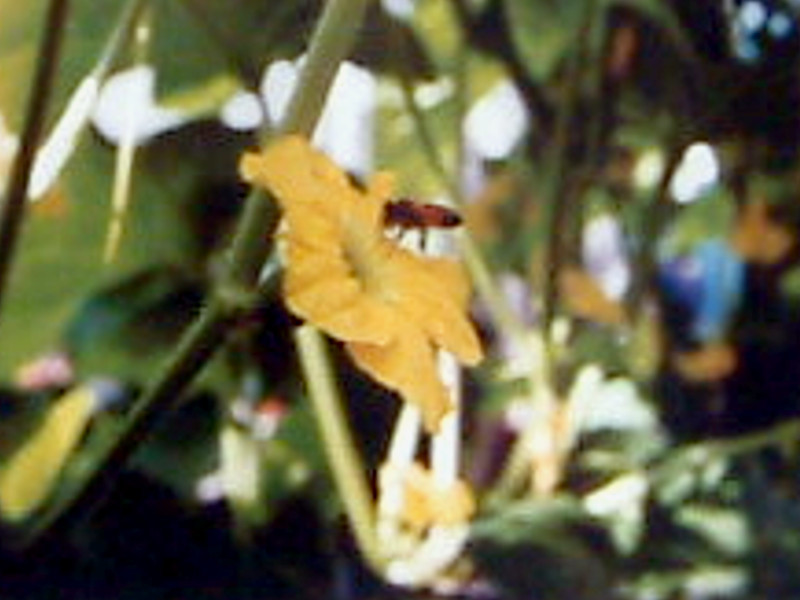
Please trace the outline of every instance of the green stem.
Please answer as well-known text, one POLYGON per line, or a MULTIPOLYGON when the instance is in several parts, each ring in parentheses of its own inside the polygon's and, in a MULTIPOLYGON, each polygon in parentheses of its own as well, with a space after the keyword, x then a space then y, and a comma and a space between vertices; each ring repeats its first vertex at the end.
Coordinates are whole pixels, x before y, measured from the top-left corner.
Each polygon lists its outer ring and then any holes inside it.
POLYGON ((11 269, 26 211, 27 193, 33 163, 47 116, 47 109, 51 95, 61 48, 61 44, 69 13, 69 0, 51 0, 46 17, 45 27, 40 46, 35 75, 28 100, 28 106, 21 137, 20 147, 11 172, 8 190, 5 196, 0 217, 0 309, 3 302, 11 269))
POLYGON ((110 448, 92 464, 84 476, 67 487, 57 503, 39 517, 31 528, 23 531, 16 540, 11 535, 11 545, 25 547, 35 543, 41 548, 64 535, 82 512, 89 499, 94 498, 121 473, 130 456, 151 430, 161 415, 168 410, 210 358, 224 338, 231 321, 226 308, 217 303, 209 306, 186 334, 157 382, 135 406, 126 419, 122 430, 110 448))
MULTIPOLYGON (((383 562, 377 547, 374 503, 364 477, 365 471, 358 455, 334 384, 324 340, 318 330, 310 326, 303 326, 297 333, 295 340, 298 354, 318 422, 336 486, 341 497, 345 512, 352 527, 355 539, 367 563, 377 571, 381 570, 383 562)), ((321 114, 326 97, 341 64, 353 46, 365 12, 370 0, 329 0, 321 17, 318 29, 312 39, 307 57, 297 87, 281 130, 285 133, 297 133, 310 136, 321 114)), ((254 211, 259 207, 254 205, 253 219, 260 218, 254 211)), ((242 256, 245 262, 252 257, 242 256)))
POLYGON ((578 42, 571 60, 567 74, 568 79, 563 92, 562 107, 556 122, 546 197, 546 204, 549 208, 547 231, 548 239, 545 260, 546 275, 543 283, 542 302, 542 325, 548 361, 552 363, 550 335, 558 304, 558 277, 564 258, 564 237, 571 211, 569 170, 577 168, 569 159, 572 139, 572 130, 579 101, 585 54, 592 20, 591 13, 592 7, 590 2, 586 9, 582 24, 577 33, 578 42))
POLYGON ((355 44, 367 7, 373 0, 327 0, 319 24, 311 41, 304 65, 286 117, 281 128, 284 133, 310 136, 322 112, 327 95, 341 64, 345 59, 355 44))
POLYGON ((365 479, 365 470, 351 435, 347 419, 341 405, 324 340, 313 327, 306 325, 297 329, 295 339, 298 350, 303 359, 302 364, 305 378, 329 464, 356 541, 367 563, 379 572, 385 562, 379 551, 375 534, 375 509, 370 490, 365 479))
MULTIPOLYGON (((324 5, 324 9, 312 39, 300 77, 290 102, 288 112, 279 129, 283 134, 298 134, 310 137, 323 110, 326 97, 341 63, 347 56, 354 44, 367 6, 373 0, 329 0, 324 5)), ((241 222, 232 244, 228 284, 249 286, 257 280, 259 272, 267 257, 271 243, 268 233, 273 230, 278 216, 270 199, 264 192, 254 191, 248 197, 241 222)))
POLYGON ((656 484, 666 482, 682 473, 694 472, 716 460, 735 457, 755 452, 771 446, 779 446, 796 442, 800 436, 800 420, 792 419, 768 429, 730 438, 705 441, 686 445, 673 451, 664 459, 652 465, 648 471, 650 479, 656 484))
POLYGON ((124 8, 122 13, 97 62, 92 72, 93 77, 103 78, 113 66, 123 48, 125 48, 139 20, 142 11, 150 0, 129 0, 124 8))

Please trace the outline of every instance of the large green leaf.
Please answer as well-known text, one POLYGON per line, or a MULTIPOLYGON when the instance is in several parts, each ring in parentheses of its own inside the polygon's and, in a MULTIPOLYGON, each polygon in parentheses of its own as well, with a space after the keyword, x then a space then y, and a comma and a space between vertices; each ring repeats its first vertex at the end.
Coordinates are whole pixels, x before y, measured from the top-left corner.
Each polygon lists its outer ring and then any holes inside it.
POLYGON ((209 60, 232 69, 252 85, 257 85, 264 67, 271 59, 296 57, 304 47, 320 6, 319 0, 282 0, 278 3, 248 0, 231 0, 224 2, 216 0, 159 0, 167 17, 156 42, 157 64, 164 75, 165 85, 187 78, 187 68, 201 73, 209 67, 209 60), (189 28, 191 35, 177 35, 174 28, 179 22, 189 28))
POLYGON ((4 310, 4 345, 0 364, 3 369, 9 369, 58 343, 58 332, 86 293, 104 281, 113 279, 137 265, 158 259, 163 261, 176 260, 181 254, 182 239, 176 235, 174 206, 152 178, 141 176, 135 178, 131 210, 119 262, 111 267, 103 264, 102 253, 109 210, 108 203, 113 155, 90 139, 79 149, 79 158, 69 168, 63 190, 66 207, 56 214, 34 211, 23 233, 4 310))

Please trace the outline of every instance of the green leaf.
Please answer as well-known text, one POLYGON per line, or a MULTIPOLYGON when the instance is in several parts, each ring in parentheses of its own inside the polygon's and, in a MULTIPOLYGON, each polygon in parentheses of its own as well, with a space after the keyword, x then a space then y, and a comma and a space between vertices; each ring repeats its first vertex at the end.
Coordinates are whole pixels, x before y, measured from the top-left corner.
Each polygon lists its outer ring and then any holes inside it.
POLYGON ((76 159, 68 167, 61 190, 63 206, 50 209, 44 204, 33 209, 22 236, 14 268, 13 279, 4 308, 4 347, 0 367, 7 371, 60 343, 60 331, 82 301, 86 292, 155 262, 179 262, 186 253, 185 231, 176 225, 179 214, 176 203, 187 186, 187 164, 176 170, 172 188, 158 185, 157 179, 141 173, 135 176, 131 209, 126 225, 119 262, 111 267, 102 263, 102 251, 110 209, 108 205, 112 174, 112 154, 90 139, 78 149, 76 159))
POLYGON ((183 499, 190 501, 196 500, 197 484, 199 479, 213 471, 217 466, 219 458, 217 438, 221 422, 216 398, 209 394, 199 394, 189 398, 175 411, 171 413, 159 425, 137 451, 132 461, 132 466, 157 481, 165 485, 183 499))
POLYGON ((320 6, 319 0, 282 0, 278 2, 255 2, 251 0, 231 0, 224 2, 213 0, 158 0, 153 55, 164 93, 174 93, 175 89, 189 87, 194 83, 217 77, 222 70, 234 73, 250 86, 257 88, 264 68, 270 61, 279 58, 293 58, 303 50, 320 6))
POLYGON ((158 358, 171 347, 184 328, 198 312, 202 301, 202 294, 197 282, 178 269, 164 266, 147 268, 116 283, 85 300, 66 330, 64 341, 69 350, 84 367, 101 372, 112 368, 117 375, 134 375, 141 370, 142 364, 153 367, 154 358, 158 358), (126 365, 133 357, 138 368, 134 369, 126 365), (112 357, 117 353, 122 354, 117 362, 112 357))

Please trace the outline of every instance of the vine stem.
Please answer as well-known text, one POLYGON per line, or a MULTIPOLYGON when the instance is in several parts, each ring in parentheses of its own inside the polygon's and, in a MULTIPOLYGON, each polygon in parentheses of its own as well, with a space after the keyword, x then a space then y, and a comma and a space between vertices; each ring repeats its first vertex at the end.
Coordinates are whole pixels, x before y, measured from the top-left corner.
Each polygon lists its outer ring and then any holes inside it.
POLYGON ((357 544, 367 562, 380 572, 385 562, 379 550, 375 529, 375 506, 369 489, 364 479, 364 472, 356 446, 347 426, 347 419, 341 405, 324 339, 312 326, 304 325, 296 330, 295 339, 298 350, 303 358, 302 365, 304 374, 330 467, 357 544))
MULTIPOLYGON (((312 38, 297 85, 289 103, 287 115, 278 128, 279 134, 299 134, 310 138, 324 107, 326 97, 341 64, 353 46, 367 6, 373 0, 329 0, 325 5, 316 30, 312 38)), ((230 259, 229 285, 249 285, 256 280, 270 248, 270 236, 264 234, 274 229, 276 217, 272 201, 265 193, 255 190, 247 199, 240 227, 233 240, 230 259)), ((272 135, 267 134, 261 143, 267 143, 272 135)))
POLYGON ((800 419, 793 419, 766 429, 729 438, 720 438, 688 444, 676 449, 667 456, 649 467, 647 472, 651 480, 657 484, 668 481, 679 473, 694 472, 715 460, 730 459, 757 452, 771 446, 782 446, 795 443, 800 437, 800 419))
POLYGON ((33 163, 47 116, 47 109, 51 96, 65 28, 69 13, 69 0, 51 0, 48 9, 33 82, 29 95, 27 109, 21 137, 20 147, 12 168, 8 189, 5 195, 0 216, 0 310, 4 300, 12 264, 26 212, 27 192, 33 163))
POLYGON ((24 549, 36 543, 39 547, 46 547, 66 534, 92 498, 99 496, 116 478, 132 454, 157 422, 160 416, 173 405, 175 400, 190 383, 214 353, 225 337, 226 332, 231 323, 230 317, 226 318, 220 306, 215 304, 207 309, 189 330, 165 368, 165 375, 152 386, 143 400, 135 404, 116 439, 100 458, 91 463, 79 481, 66 481, 62 495, 57 502, 39 516, 32 526, 19 533, 12 531, 6 535, 6 541, 12 546, 24 549))

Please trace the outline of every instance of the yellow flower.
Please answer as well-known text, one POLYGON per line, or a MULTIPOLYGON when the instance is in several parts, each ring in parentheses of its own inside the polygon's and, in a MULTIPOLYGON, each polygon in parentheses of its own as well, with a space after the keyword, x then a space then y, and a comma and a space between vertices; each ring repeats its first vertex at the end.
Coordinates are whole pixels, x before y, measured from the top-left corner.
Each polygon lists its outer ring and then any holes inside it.
POLYGON ((594 321, 598 323, 612 325, 619 325, 624 323, 626 319, 624 307, 619 303, 608 297, 594 278, 584 270, 576 267, 568 267, 561 272, 559 279, 560 289, 566 305, 574 315, 594 321))
POLYGON ((444 486, 437 482, 429 469, 417 462, 402 469, 388 462, 381 468, 380 485, 391 485, 398 480, 402 487, 402 507, 399 514, 401 522, 415 532, 421 532, 433 526, 453 526, 467 522, 476 513, 476 504, 473 492, 468 483, 461 479, 457 479, 444 486))
POLYGON ((744 259, 755 264, 766 265, 776 264, 788 254, 795 242, 795 238, 789 228, 776 221, 770 213, 770 208, 764 200, 757 200, 744 206, 737 218, 731 238, 732 245, 744 259))
POLYGON ((696 350, 676 353, 673 359, 673 363, 677 371, 688 381, 698 383, 719 381, 730 375, 737 367, 737 355, 735 349, 728 344, 721 342, 712 342, 696 350))
POLYGON ((451 408, 448 393, 438 376, 435 351, 441 348, 454 354, 463 363, 473 365, 483 357, 478 337, 466 315, 469 287, 461 265, 449 259, 423 257, 402 248, 384 235, 384 206, 393 194, 393 177, 387 173, 376 173, 364 191, 354 186, 343 171, 301 137, 289 136, 278 141, 259 154, 245 154, 240 165, 243 178, 272 192, 283 210, 284 226, 282 233, 285 264, 284 295, 289 310, 343 343, 358 366, 422 410, 428 430, 435 430, 440 420, 451 408))

